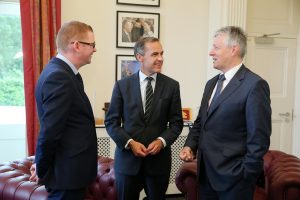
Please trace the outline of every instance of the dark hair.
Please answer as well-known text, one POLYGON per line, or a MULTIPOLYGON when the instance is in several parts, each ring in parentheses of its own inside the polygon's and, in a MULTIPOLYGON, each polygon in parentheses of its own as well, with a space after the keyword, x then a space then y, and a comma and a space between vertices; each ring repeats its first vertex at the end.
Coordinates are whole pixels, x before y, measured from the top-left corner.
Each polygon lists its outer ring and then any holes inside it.
POLYGON ((247 37, 245 33, 240 27, 232 26, 225 26, 227 27, 220 28, 220 29, 216 31, 215 36, 216 37, 219 35, 223 34, 227 35, 227 41, 226 39, 227 46, 239 45, 240 49, 240 55, 242 59, 244 57, 246 53, 247 41, 247 37))
POLYGON ((145 44, 148 43, 159 42, 159 39, 154 37, 143 37, 141 38, 135 43, 134 48, 134 52, 135 58, 137 54, 144 55, 145 51, 145 44))

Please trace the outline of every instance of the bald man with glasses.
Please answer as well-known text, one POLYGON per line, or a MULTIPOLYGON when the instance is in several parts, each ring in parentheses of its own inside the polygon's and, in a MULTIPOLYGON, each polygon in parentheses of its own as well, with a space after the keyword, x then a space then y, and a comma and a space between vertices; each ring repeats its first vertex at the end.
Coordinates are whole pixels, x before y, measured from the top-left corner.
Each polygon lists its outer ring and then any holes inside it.
POLYGON ((57 45, 58 55, 50 60, 42 72, 38 81, 35 93, 40 125, 40 131, 36 149, 35 166, 33 164, 31 180, 44 184, 49 193, 48 200, 80 200, 84 199, 86 188, 89 184, 95 180, 97 172, 97 143, 94 116, 90 102, 84 90, 82 79, 78 71, 83 66, 90 63, 93 53, 96 52, 94 35, 93 30, 90 26, 84 23, 76 21, 71 21, 63 25, 59 31, 57 37, 57 45))

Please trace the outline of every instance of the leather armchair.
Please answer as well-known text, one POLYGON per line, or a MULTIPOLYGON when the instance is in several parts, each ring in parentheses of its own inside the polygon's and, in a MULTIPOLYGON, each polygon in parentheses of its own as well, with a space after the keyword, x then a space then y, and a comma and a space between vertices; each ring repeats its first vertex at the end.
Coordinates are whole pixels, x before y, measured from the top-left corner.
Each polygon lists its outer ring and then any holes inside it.
MULTIPOLYGON (((37 185, 29 181, 30 173, 30 168, 34 161, 34 157, 32 156, 24 159, 5 163, 0 163, 0 200, 46 200, 48 195, 43 185, 37 185)), ((104 157, 98 157, 98 173, 96 179, 88 188, 86 194, 85 200, 116 200, 117 198, 115 187, 115 179, 113 167, 113 159, 104 157)))
MULTIPOLYGON (((257 186, 255 191, 254 200, 300 200, 300 159, 292 155, 279 151, 273 150, 269 150, 264 157, 264 169, 265 175, 258 183, 264 183, 264 187, 257 186)), ((188 163, 183 163, 177 172, 175 181, 178 188, 184 195, 185 193, 186 200, 197 200, 197 183, 196 178, 197 166, 196 161, 188 163)))

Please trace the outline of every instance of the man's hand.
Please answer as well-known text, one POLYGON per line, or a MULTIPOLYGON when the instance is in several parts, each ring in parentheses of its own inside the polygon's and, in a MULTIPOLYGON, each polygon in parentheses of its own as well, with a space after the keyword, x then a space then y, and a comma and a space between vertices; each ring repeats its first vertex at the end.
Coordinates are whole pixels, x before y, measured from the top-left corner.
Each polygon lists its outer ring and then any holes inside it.
POLYGON ((189 162, 193 160, 195 156, 190 147, 185 146, 181 151, 179 155, 180 159, 186 162, 189 162))
POLYGON ((133 140, 131 142, 130 140, 129 146, 132 151, 133 152, 135 156, 140 157, 144 157, 148 155, 148 153, 146 147, 141 143, 137 142, 133 140))
POLYGON ((147 149, 148 154, 155 155, 159 153, 163 147, 163 144, 161 140, 159 139, 157 139, 155 140, 149 144, 148 148, 147 149))
POLYGON ((37 184, 39 183, 39 179, 36 173, 36 164, 33 164, 30 169, 31 177, 30 176, 29 181, 34 182, 37 184))

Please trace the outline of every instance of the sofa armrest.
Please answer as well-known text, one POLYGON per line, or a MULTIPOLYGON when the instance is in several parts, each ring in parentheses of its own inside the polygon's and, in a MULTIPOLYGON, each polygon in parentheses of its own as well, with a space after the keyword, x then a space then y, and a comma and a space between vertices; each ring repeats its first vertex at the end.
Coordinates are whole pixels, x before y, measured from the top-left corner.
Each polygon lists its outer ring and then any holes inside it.
POLYGON ((266 178, 267 184, 266 182, 268 197, 268 199, 277 200, 286 199, 293 200, 300 199, 300 159, 294 156, 284 153, 279 156, 274 157, 270 164, 269 168, 266 173, 266 178))
POLYGON ((42 200, 46 200, 48 196, 44 186, 38 185, 34 183, 29 181, 30 173, 30 168, 34 160, 34 157, 29 157, 22 160, 13 161, 0 164, 0 200, 4 200, 8 199, 12 200, 19 199, 42 200))
POLYGON ((185 194, 186 200, 197 200, 197 190, 198 192, 197 183, 197 161, 195 160, 191 162, 187 162, 183 163, 177 172, 175 179, 175 182, 178 189, 184 194, 185 194))
MULTIPOLYGON (((0 163, 0 200, 46 200, 48 196, 48 193, 43 185, 38 185, 34 183, 29 181, 30 173, 30 168, 34 161, 34 156, 32 156, 21 160, 4 163, 0 163)), ((105 199, 112 200, 116 200, 117 196, 115 186, 115 177, 113 167, 113 159, 105 157, 98 157, 98 171, 97 176, 95 181, 89 185, 85 198, 85 200, 105 199)))

